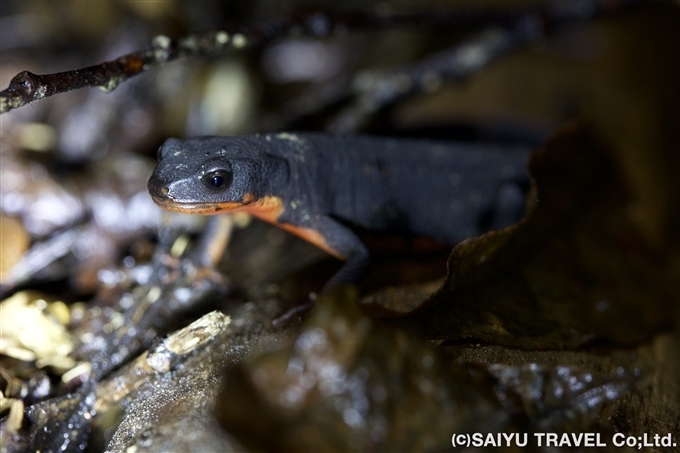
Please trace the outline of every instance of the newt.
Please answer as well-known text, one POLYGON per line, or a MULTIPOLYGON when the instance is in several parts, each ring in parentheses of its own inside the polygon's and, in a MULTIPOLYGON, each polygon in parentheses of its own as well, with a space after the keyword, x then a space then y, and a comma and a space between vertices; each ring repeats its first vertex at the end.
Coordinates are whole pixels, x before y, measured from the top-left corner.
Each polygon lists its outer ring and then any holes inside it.
POLYGON ((159 161, 148 183, 148 189, 155 203, 165 210, 182 213, 212 215, 241 210, 307 240, 345 263, 326 284, 324 289, 356 282, 363 276, 369 263, 369 251, 352 228, 380 231, 402 232, 430 238, 447 245, 453 245, 467 238, 514 223, 523 215, 524 193, 528 180, 526 169, 529 153, 527 146, 480 145, 364 136, 333 136, 309 133, 280 133, 233 137, 204 136, 184 140, 172 138, 166 140, 157 153, 159 161))

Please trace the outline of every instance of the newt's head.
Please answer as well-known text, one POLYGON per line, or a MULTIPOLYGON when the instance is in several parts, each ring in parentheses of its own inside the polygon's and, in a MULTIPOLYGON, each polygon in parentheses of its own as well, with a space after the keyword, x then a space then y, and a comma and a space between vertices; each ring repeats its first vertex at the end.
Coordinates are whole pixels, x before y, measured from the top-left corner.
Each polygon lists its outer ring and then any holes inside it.
POLYGON ((264 152, 245 139, 237 137, 199 137, 186 140, 167 139, 158 152, 159 161, 148 183, 148 189, 155 203, 164 209, 176 212, 196 214, 216 214, 226 211, 248 208, 248 205, 255 204, 267 195, 274 182, 288 175, 285 162, 264 152))

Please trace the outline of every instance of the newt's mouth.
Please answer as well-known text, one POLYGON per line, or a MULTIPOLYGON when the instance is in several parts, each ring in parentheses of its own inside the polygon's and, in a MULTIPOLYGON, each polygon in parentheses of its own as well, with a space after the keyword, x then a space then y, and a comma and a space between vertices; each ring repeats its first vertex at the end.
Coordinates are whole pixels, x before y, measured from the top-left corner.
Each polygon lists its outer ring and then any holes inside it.
POLYGON ((163 209, 172 212, 188 214, 213 215, 237 210, 243 208, 243 204, 230 202, 221 203, 209 202, 182 202, 175 200, 168 196, 166 191, 150 188, 149 192, 154 203, 163 209))

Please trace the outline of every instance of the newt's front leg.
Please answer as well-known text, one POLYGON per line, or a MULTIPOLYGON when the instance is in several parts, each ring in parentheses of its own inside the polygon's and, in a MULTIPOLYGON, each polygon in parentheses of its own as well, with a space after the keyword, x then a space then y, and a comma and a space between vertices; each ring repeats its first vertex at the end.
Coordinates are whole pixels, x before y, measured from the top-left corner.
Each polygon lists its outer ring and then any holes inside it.
POLYGON ((345 261, 344 265, 324 284, 323 292, 326 293, 339 286, 355 283, 365 275, 370 260, 368 250, 359 237, 344 225, 329 216, 318 214, 310 214, 301 216, 304 220, 295 224, 286 222, 285 215, 279 220, 278 226, 306 240, 339 259, 345 261))

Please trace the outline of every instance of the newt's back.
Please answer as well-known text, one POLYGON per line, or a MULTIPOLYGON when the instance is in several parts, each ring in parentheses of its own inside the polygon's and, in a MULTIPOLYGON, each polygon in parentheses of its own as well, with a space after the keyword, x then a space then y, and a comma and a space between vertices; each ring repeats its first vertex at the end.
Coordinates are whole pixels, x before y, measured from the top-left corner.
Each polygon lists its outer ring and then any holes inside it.
POLYGON ((299 187, 295 191, 306 200, 311 209, 319 210, 345 223, 372 230, 388 230, 403 231, 431 237, 445 243, 451 244, 480 233, 487 229, 506 226, 518 220, 523 213, 524 201, 523 191, 528 181, 526 167, 529 149, 523 146, 509 147, 461 144, 420 140, 399 140, 375 137, 336 137, 312 134, 278 134, 275 139, 277 148, 296 147, 304 158, 288 158, 292 176, 296 174, 299 187))

